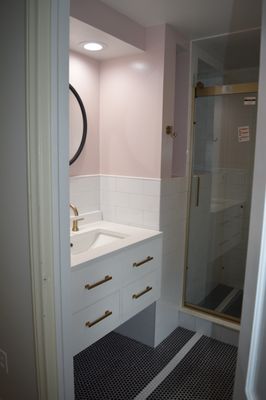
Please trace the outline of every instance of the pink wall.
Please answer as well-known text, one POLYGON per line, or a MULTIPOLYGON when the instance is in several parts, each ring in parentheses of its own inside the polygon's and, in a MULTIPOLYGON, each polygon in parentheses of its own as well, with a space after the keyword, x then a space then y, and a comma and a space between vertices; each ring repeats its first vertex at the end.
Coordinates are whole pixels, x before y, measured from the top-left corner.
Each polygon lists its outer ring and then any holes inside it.
POLYGON ((101 64, 100 99, 100 172, 105 174, 159 178, 161 171, 161 142, 162 126, 163 92, 164 50, 164 44, 165 26, 147 28, 146 35, 146 51, 141 55, 107 61, 101 64))
POLYGON ((168 26, 158 26, 146 29, 146 51, 142 54, 105 61, 100 63, 85 56, 74 53, 70 53, 70 82, 80 94, 86 108, 88 120, 88 135, 85 148, 78 159, 70 168, 70 175, 104 174, 155 178, 185 175, 187 126, 188 120, 188 72, 189 68, 188 43, 178 33, 168 26), (173 139, 165 134, 166 125, 173 125, 177 130, 177 138, 173 139))
POLYGON ((186 176, 187 152, 187 140, 189 129, 189 90, 190 58, 190 52, 188 51, 182 51, 177 54, 176 63, 176 87, 175 94, 176 92, 175 103, 175 128, 177 135, 173 142, 173 151, 172 172, 174 176, 186 176))
MULTIPOLYGON (((182 114, 178 113, 179 118, 178 125, 175 118, 176 110, 175 105, 176 99, 181 97, 176 95, 176 89, 179 90, 176 86, 176 80, 181 81, 185 79, 186 90, 188 93, 188 82, 185 76, 181 75, 186 71, 176 71, 177 57, 177 52, 187 50, 189 46, 189 42, 185 40, 182 36, 173 29, 166 25, 165 30, 165 47, 164 70, 164 80, 163 103, 162 145, 161 164, 161 177, 166 178, 173 176, 173 163, 174 161, 176 166, 176 159, 179 155, 179 150, 176 144, 179 138, 174 138, 174 139, 165 133, 165 129, 167 125, 172 125, 175 129, 179 127, 180 123, 183 127, 187 122, 187 113, 182 114), (176 76, 176 72, 178 72, 178 76, 176 76)), ((184 98, 184 107, 182 108, 183 112, 188 107, 187 98, 184 98)), ((189 63, 185 66, 189 72, 189 63)), ((179 128, 176 134, 180 134, 179 128)), ((187 135, 187 130, 184 134, 187 135)))
POLYGON ((77 53, 70 52, 69 73, 69 81, 78 92, 83 102, 87 116, 88 127, 87 138, 84 149, 79 157, 70 167, 70 176, 80 175, 97 174, 99 173, 99 87, 100 73, 99 62, 77 53))

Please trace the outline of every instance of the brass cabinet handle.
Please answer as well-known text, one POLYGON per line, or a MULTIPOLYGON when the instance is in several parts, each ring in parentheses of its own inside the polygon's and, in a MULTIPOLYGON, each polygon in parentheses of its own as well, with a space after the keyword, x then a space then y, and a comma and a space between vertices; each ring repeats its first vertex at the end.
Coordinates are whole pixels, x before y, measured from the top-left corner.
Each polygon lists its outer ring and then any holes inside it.
POLYGON ((105 278, 99 281, 94 283, 95 284, 87 284, 85 285, 85 289, 90 290, 102 284, 111 280, 112 280, 112 276, 106 275, 105 278))
POLYGON ((133 299, 137 299, 148 292, 152 290, 152 287, 151 286, 147 286, 146 289, 145 289, 141 292, 137 294, 133 294, 132 297, 133 299))
POLYGON ((95 320, 91 322, 89 321, 85 323, 85 326, 89 328, 90 328, 96 324, 100 322, 106 318, 112 315, 112 311, 106 310, 103 316, 102 316, 95 320))
POLYGON ((154 257, 148 256, 146 259, 139 262, 137 262, 133 263, 133 267, 138 267, 154 259, 152 258, 154 257))

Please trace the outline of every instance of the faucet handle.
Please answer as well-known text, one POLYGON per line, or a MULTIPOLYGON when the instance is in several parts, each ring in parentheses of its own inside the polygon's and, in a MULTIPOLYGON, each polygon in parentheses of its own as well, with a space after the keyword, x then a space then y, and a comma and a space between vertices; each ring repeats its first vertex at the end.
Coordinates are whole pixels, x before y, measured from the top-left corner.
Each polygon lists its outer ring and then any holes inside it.
POLYGON ((82 217, 75 217, 71 220, 74 221, 78 221, 76 222, 81 221, 82 221, 85 219, 82 217))

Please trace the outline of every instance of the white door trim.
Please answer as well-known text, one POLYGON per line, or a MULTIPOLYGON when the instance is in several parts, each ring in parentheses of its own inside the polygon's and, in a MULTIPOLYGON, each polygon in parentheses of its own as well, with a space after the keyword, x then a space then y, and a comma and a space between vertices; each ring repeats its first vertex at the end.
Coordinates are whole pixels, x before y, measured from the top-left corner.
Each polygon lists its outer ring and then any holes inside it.
POLYGON ((266 143, 265 128, 266 118, 265 114, 266 88, 266 53, 265 49, 266 39, 266 0, 263 0, 260 55, 260 63, 257 122, 255 155, 253 181, 249 234, 245 281, 243 304, 236 376, 235 382, 234 399, 239 400, 245 399, 249 400, 253 400, 257 399, 258 393, 258 384, 257 380, 259 369, 259 362, 262 351, 263 332, 261 328, 263 319, 263 303, 266 293, 266 273, 265 269, 266 265, 266 195, 265 156, 265 149, 266 143))
POLYGON ((27 78, 27 157, 30 237, 30 245, 33 309, 35 336, 36 364, 39 396, 40 400, 73 399, 73 373, 71 347, 69 346, 70 324, 69 314, 64 311, 69 305, 63 303, 64 289, 70 269, 68 234, 69 230, 68 215, 68 136, 64 133, 68 131, 68 50, 69 4, 68 0, 26 0, 27 28, 27 78))
POLYGON ((256 387, 256 379, 259 367, 258 362, 262 349, 262 345, 261 341, 262 337, 262 325, 265 318, 265 313, 264 306, 266 303, 265 298, 266 300, 266 199, 265 202, 264 207, 263 224, 263 228, 261 244, 261 251, 259 265, 258 280, 255 305, 251 339, 250 352, 247 374, 246 385, 246 394, 248 400, 257 400, 256 387))

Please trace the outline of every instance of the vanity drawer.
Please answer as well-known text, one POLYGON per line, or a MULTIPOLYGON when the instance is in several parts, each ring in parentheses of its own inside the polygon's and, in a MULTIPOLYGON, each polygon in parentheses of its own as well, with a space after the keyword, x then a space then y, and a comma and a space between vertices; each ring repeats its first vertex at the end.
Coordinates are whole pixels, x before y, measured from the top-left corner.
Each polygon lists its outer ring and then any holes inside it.
POLYGON ((159 299, 160 295, 160 270, 158 269, 146 275, 140 279, 122 289, 121 306, 122 310, 123 320, 124 321, 131 317, 145 308, 151 304, 155 301, 159 299))
POLYGON ((118 289, 121 284, 121 260, 119 256, 114 256, 91 263, 80 269, 73 268, 72 272, 71 283, 72 312, 76 312, 94 303, 102 298, 118 289))
POLYGON ((162 237, 153 240, 147 241, 141 245, 135 246, 127 251, 125 254, 124 270, 125 274, 125 279, 128 283, 139 278, 156 269, 161 267, 162 247, 162 237))
POLYGON ((84 310, 72 315, 72 330, 74 346, 73 347, 74 354, 76 354, 83 350, 96 341, 114 329, 119 325, 119 290, 111 295, 92 305, 84 310))

